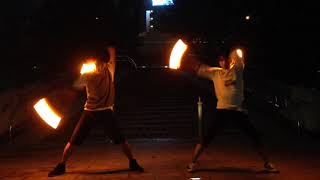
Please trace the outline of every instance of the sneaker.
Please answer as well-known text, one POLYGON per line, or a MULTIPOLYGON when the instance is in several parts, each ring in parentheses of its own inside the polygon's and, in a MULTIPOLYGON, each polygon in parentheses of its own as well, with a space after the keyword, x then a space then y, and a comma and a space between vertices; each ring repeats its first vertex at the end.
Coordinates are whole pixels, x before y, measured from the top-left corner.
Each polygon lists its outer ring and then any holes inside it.
POLYGON ((187 172, 190 172, 191 173, 195 171, 196 169, 196 163, 192 163, 194 162, 190 163, 189 163, 187 167, 187 172))
POLYGON ((268 162, 269 163, 265 163, 264 165, 264 169, 266 172, 273 173, 277 173, 281 172, 277 169, 275 167, 273 164, 268 162))
POLYGON ((48 177, 52 177, 64 174, 65 172, 65 164, 59 163, 53 170, 49 172, 48 177))
POLYGON ((131 159, 133 160, 130 160, 129 165, 130 170, 134 171, 143 172, 144 172, 144 169, 139 165, 135 159, 131 159))

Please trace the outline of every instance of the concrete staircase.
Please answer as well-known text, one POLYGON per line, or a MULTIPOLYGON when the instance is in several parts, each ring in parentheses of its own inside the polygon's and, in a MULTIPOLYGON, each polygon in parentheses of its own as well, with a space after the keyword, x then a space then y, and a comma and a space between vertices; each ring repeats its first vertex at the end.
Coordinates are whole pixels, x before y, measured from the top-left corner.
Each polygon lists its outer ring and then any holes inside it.
MULTIPOLYGON (((118 85, 116 109, 120 127, 125 135, 130 138, 184 138, 196 136, 197 124, 197 96, 195 87, 192 84, 189 79, 180 73, 167 69, 140 69, 133 73, 122 79, 122 83, 118 85)), ((96 136, 102 132, 95 132, 96 136)))
POLYGON ((152 102, 144 102, 138 105, 133 109, 128 109, 120 112, 119 115, 120 126, 125 134, 129 137, 150 138, 164 138, 187 137, 192 137, 195 133, 195 108, 190 99, 185 98, 181 97, 170 97, 156 97, 152 98, 152 102))

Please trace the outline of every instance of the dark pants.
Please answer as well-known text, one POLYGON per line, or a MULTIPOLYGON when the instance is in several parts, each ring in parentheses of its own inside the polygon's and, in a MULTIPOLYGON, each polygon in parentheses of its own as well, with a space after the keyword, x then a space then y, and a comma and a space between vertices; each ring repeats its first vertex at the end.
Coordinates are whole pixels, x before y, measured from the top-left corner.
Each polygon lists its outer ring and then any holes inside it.
POLYGON ((207 147, 214 137, 220 132, 224 129, 227 124, 232 123, 243 132, 247 135, 256 147, 260 147, 261 145, 260 135, 257 130, 254 126, 252 122, 248 119, 248 116, 244 113, 239 111, 231 110, 226 110, 218 109, 215 114, 213 119, 210 119, 210 122, 206 123, 208 124, 204 126, 204 135, 202 140, 201 138, 201 144, 205 147, 207 147))
POLYGON ((104 123, 106 135, 112 140, 114 144, 119 144, 124 142, 125 140, 124 136, 121 134, 115 117, 113 111, 109 110, 95 111, 89 111, 83 110, 82 114, 78 123, 77 124, 69 141, 70 144, 75 145, 81 145, 86 137, 87 137, 92 127, 100 121, 103 121, 104 123))

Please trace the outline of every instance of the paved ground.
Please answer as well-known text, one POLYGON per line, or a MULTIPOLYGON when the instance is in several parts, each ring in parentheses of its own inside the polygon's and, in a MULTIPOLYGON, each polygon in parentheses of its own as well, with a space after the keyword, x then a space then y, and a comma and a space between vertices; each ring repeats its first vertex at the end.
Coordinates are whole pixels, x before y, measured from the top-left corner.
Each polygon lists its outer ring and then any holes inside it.
MULTIPOLYGON (((163 140, 130 140, 131 144, 136 157, 145 168, 146 173, 127 172, 127 161, 120 151, 119 147, 106 143, 102 139, 89 138, 83 146, 75 152, 67 166, 67 173, 62 176, 48 179, 122 179, 167 180, 181 180, 199 177, 204 180, 209 179, 217 179, 221 180, 228 179, 242 179, 277 180, 288 179, 293 180, 297 179, 312 180, 320 179, 320 168, 319 145, 313 143, 309 140, 293 140, 279 143, 279 141, 267 143, 269 148, 270 157, 281 171, 279 174, 266 174, 262 172, 262 163, 245 138, 238 134, 219 135, 216 140, 207 150, 200 159, 199 171, 192 174, 187 173, 185 168, 190 158, 195 140, 177 140, 173 139, 163 140)), ((60 143, 55 143, 43 142, 42 144, 32 145, 25 148, 15 149, 8 147, 1 151, 0 160, 0 179, 47 179, 47 174, 59 160, 64 145, 60 143)))
POLYGON ((186 165, 190 160, 192 152, 196 139, 164 139, 160 140, 140 139, 130 139, 134 154, 138 160, 144 167, 146 172, 144 173, 128 172, 128 163, 124 156, 121 154, 120 147, 109 144, 101 138, 91 136, 86 140, 84 145, 74 153, 67 166, 67 173, 62 176, 51 178, 47 177, 48 172, 53 168, 60 159, 64 144, 65 139, 61 138, 38 142, 31 140, 29 136, 24 143, 20 142, 15 144, 2 144, 0 155, 0 179, 16 180, 27 179, 33 180, 44 179, 113 179, 174 180, 185 180, 198 177, 202 180, 212 180, 216 179, 221 180, 231 179, 258 180, 320 180, 320 146, 319 139, 307 137, 300 137, 279 123, 277 119, 269 113, 255 111, 251 111, 250 117, 253 119, 257 128, 261 130, 264 135, 263 139, 268 148, 269 154, 271 159, 281 172, 278 174, 266 174, 262 172, 262 162, 250 145, 249 141, 241 134, 237 132, 233 133, 220 134, 200 158, 199 171, 192 174, 186 173, 186 165))

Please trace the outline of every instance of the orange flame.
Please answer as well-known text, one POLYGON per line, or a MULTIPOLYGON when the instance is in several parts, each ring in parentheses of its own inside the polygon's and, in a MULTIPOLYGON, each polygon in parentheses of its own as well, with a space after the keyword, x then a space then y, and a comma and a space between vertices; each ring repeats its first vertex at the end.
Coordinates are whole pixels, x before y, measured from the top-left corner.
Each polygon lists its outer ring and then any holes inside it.
POLYGON ((182 59, 183 54, 184 54, 188 47, 181 39, 179 39, 174 46, 171 52, 169 64, 169 68, 174 69, 178 69, 180 66, 182 59))
POLYGON ((243 57, 243 53, 241 49, 237 49, 236 51, 237 55, 241 58, 243 57))
POLYGON ((86 63, 82 65, 81 72, 80 73, 82 74, 95 72, 96 70, 96 66, 95 62, 89 62, 91 63, 86 63))
POLYGON ((59 124, 60 123, 61 117, 55 113, 51 107, 50 107, 45 98, 41 98, 34 106, 34 108, 41 118, 49 125, 53 128, 56 129, 59 124))

